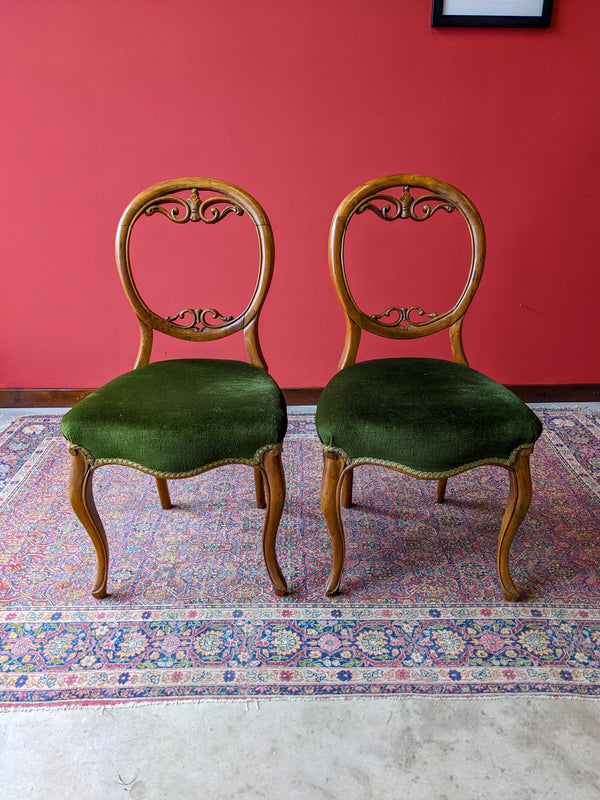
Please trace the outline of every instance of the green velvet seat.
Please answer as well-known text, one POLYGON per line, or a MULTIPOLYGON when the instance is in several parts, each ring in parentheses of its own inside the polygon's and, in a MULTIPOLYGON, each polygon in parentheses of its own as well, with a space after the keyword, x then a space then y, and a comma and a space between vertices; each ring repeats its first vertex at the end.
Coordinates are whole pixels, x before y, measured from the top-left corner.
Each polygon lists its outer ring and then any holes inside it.
POLYGON ((320 397, 316 419, 318 434, 324 448, 342 453, 346 463, 383 463, 395 466, 408 473, 431 478, 446 477, 481 463, 510 464, 514 451, 537 440, 541 432, 541 425, 536 415, 508 389, 468 366, 444 360, 421 358, 389 358, 360 362, 346 368, 333 377, 320 397))
POLYGON ((382 177, 358 186, 343 199, 332 218, 329 240, 329 262, 333 283, 345 315, 346 337, 338 371, 323 390, 317 406, 316 423, 324 457, 320 505, 332 540, 333 562, 326 588, 328 596, 339 592, 345 557, 345 540, 341 507, 351 508, 354 470, 364 464, 378 464, 419 478, 437 480, 436 503, 444 502, 448 480, 458 473, 483 465, 496 465, 509 471, 509 497, 498 535, 497 565, 500 588, 505 599, 514 602, 522 597, 509 572, 510 545, 529 507, 532 489, 529 459, 543 428, 535 414, 510 390, 468 365, 462 342, 463 321, 483 275, 486 245, 483 223, 474 204, 455 186, 423 175, 401 174, 382 177), (404 342, 405 351, 411 341, 444 331, 449 333, 452 360, 415 357, 387 358, 356 361, 363 333, 404 342), (391 277, 394 303, 399 296, 405 305, 392 305, 376 314, 359 304, 350 285, 359 278, 363 300, 366 286, 375 282, 377 260, 383 261, 383 274, 391 277), (470 248, 470 258, 465 263, 466 281, 454 304, 439 311, 430 310, 429 304, 446 302, 450 281, 470 248), (431 234, 431 241, 417 247, 413 237, 406 252, 396 253, 391 233, 419 224, 413 236, 431 234), (403 295, 431 289, 433 300, 403 295), (415 277, 388 265, 414 265, 415 277), (391 224, 384 246, 374 233, 391 224), (346 262, 354 259, 351 271, 346 262))
POLYGON ((282 443, 287 422, 285 402, 277 384, 264 370, 245 362, 221 359, 177 359, 152 363, 119 376, 91 394, 63 417, 61 430, 68 442, 85 449, 90 463, 125 463, 159 476, 180 477, 199 473, 209 466, 231 462, 259 465, 262 450, 282 443))
MULTIPOLYGON (((134 367, 95 390, 64 416, 61 427, 71 458, 69 497, 72 508, 91 538, 97 557, 97 574, 91 593, 98 599, 106 597, 109 561, 109 540, 96 507, 92 487, 95 470, 109 464, 124 465, 154 475, 161 508, 172 509, 168 480, 186 478, 227 464, 246 464, 253 474, 257 507, 265 509, 261 548, 273 591, 280 596, 287 594, 287 584, 277 561, 276 538, 286 494, 282 449, 287 423, 285 402, 279 387, 269 375, 258 335, 259 317, 271 283, 274 263, 274 242, 269 219, 260 204, 244 190, 219 180, 193 177, 164 181, 141 192, 127 206, 118 225, 115 250, 120 280, 139 323, 140 341, 134 367), (200 268, 223 271, 232 284, 254 286, 250 300, 235 314, 223 314, 211 305, 198 306, 200 268), (170 260, 186 258, 185 266, 194 271, 193 304, 178 312, 167 304, 185 288, 167 286, 175 273, 170 260), (154 333, 196 344, 196 357, 151 361, 154 333), (210 358, 211 342, 242 333, 249 362, 210 358), (241 265, 230 256, 221 264, 213 263, 221 249, 206 241, 215 227, 229 238, 240 232, 248 252, 235 253, 241 265), (189 225, 180 252, 164 237, 189 225), (160 313, 142 298, 139 286, 153 287, 155 304, 165 304, 160 313), (132 262, 144 275, 141 284, 134 280, 132 262), (249 279, 239 271, 254 267, 249 279), (159 282, 162 277, 168 290, 163 292, 159 282), (132 259, 131 241, 137 241, 132 259)), ((210 275, 206 283, 223 298, 223 281, 215 283, 210 275)), ((240 303, 236 292, 234 301, 226 292, 225 303, 240 303)))

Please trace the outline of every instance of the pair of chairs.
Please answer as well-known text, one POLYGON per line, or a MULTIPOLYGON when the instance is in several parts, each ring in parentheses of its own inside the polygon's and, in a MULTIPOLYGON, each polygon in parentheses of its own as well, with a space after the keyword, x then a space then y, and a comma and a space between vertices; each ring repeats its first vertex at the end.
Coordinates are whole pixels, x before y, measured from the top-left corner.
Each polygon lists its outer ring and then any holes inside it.
MULTIPOLYGON (((244 464, 253 467, 257 506, 266 509, 263 533, 263 555, 274 592, 281 597, 289 591, 276 556, 276 536, 287 490, 280 452, 288 424, 283 394, 268 373, 258 336, 258 320, 273 274, 274 250, 271 226, 263 208, 243 190, 219 180, 186 178, 160 183, 141 193, 129 204, 119 224, 116 239, 116 258, 122 283, 140 325, 140 346, 134 368, 93 392, 63 417, 61 428, 71 456, 69 495, 73 510, 91 537, 97 556, 97 577, 91 594, 98 598, 106 597, 109 556, 108 541, 93 499, 92 480, 96 468, 109 464, 125 465, 155 476, 161 507, 171 508, 168 480, 190 477, 226 464, 244 464), (224 316, 214 308, 188 308, 168 318, 156 313, 143 300, 132 273, 130 248, 133 229, 152 215, 180 225, 197 222, 209 226, 244 214, 252 221, 258 241, 258 278, 250 301, 238 316, 224 316), (204 343, 242 331, 249 362, 225 359, 197 358, 150 362, 154 330, 178 339, 204 343)), ((529 458, 542 427, 536 415, 509 390, 468 366, 462 343, 462 322, 479 284, 485 260, 485 232, 475 205, 461 192, 447 183, 418 175, 393 175, 365 183, 343 199, 334 216, 329 239, 329 259, 333 282, 346 317, 346 339, 338 371, 320 395, 315 421, 325 456, 320 505, 332 539, 333 563, 325 593, 338 594, 344 562, 344 534, 340 507, 352 505, 352 471, 362 464, 376 464, 437 482, 437 502, 443 502, 447 479, 480 465, 498 464, 509 471, 509 496, 498 539, 497 562, 501 591, 509 602, 520 599, 508 565, 510 545, 532 499, 529 458), (372 214, 385 222, 429 220, 433 215, 454 214, 466 222, 471 244, 469 274, 457 302, 444 313, 425 312, 420 306, 393 306, 378 315, 362 311, 350 289, 344 260, 348 226, 360 214, 372 214), (396 340, 424 337, 448 328, 453 361, 429 358, 387 358, 355 362, 362 331, 396 340)))

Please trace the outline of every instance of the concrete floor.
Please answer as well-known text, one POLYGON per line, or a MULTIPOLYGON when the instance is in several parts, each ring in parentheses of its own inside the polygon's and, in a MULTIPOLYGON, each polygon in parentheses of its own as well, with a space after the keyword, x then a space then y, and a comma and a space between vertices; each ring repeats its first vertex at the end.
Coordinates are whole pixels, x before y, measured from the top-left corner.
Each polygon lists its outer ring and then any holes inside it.
MULTIPOLYGON (((229 700, 98 709, 35 710, 0 714, 0 797, 4 800, 23 798, 106 800, 127 796, 140 800, 222 800, 233 798, 248 800, 367 800, 384 797, 397 800, 480 800, 505 795, 514 800, 598 800, 600 796, 600 700, 516 697, 466 698, 293 699, 252 702, 229 700)), ((24 413, 61 413, 61 409, 0 409, 0 427, 24 413)))
POLYGON ((517 800, 597 800, 600 796, 600 702, 543 698, 503 698, 481 699, 393 698, 342 700, 279 700, 263 702, 223 701, 127 708, 18 712, 0 715, 0 756, 1 796, 6 800, 25 798, 105 800, 127 796, 140 800, 255 800, 369 800, 374 797, 406 800, 480 800, 505 796, 517 800))

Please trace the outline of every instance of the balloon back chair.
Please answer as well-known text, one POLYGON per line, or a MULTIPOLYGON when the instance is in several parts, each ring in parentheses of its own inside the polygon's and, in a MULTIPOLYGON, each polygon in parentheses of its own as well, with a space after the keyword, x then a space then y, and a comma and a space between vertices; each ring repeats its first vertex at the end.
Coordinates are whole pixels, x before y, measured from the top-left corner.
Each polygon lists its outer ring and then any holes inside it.
MULTIPOLYGON (((434 178, 406 174, 389 176, 366 183, 349 194, 337 208, 330 228, 329 259, 332 278, 346 318, 346 339, 337 374, 330 381, 319 398, 316 417, 317 429, 324 453, 321 506, 333 543, 333 563, 326 589, 328 596, 338 593, 346 553, 340 505, 351 507, 353 470, 359 465, 372 464, 388 467, 415 477, 438 481, 436 502, 443 502, 448 478, 481 465, 497 465, 509 471, 510 490, 497 544, 497 565, 503 598, 516 602, 520 595, 510 575, 508 561, 511 542, 531 503, 530 456, 543 428, 536 415, 508 389, 468 366, 462 343, 463 320, 479 284, 484 266, 485 238, 481 217, 472 202, 456 188, 434 178), (393 306, 378 315, 363 312, 350 289, 346 266, 345 249, 349 224, 360 214, 403 225, 426 222, 435 215, 453 214, 466 223, 471 243, 468 276, 459 298, 449 310, 437 314, 415 305, 393 306), (391 339, 416 339, 445 330, 449 331, 452 360, 416 357, 384 358, 355 362, 362 331, 391 339)), ((444 253, 444 242, 436 243, 440 253, 444 253)))
POLYGON ((266 509, 263 534, 263 553, 275 594, 282 596, 288 590, 276 557, 276 536, 285 498, 285 482, 280 453, 287 425, 286 407, 281 391, 268 372, 258 339, 258 318, 273 276, 274 248, 271 226, 263 208, 249 194, 226 182, 203 178, 185 178, 156 184, 134 198, 120 219, 116 239, 116 259, 123 287, 140 325, 140 346, 134 368, 94 391, 64 416, 61 427, 71 456, 69 495, 72 508, 92 539, 97 555, 97 578, 91 594, 98 598, 106 597, 109 556, 108 541, 93 499, 92 480, 96 468, 110 464, 125 465, 155 476, 162 509, 172 507, 167 480, 191 477, 220 466, 236 463, 253 466, 257 506, 266 509), (142 298, 132 274, 130 247, 134 227, 153 215, 158 223, 182 225, 197 223, 201 229, 246 215, 253 224, 257 238, 258 277, 250 301, 238 316, 225 316, 213 308, 188 308, 167 318, 152 311, 142 298), (209 342, 242 331, 249 362, 219 358, 179 358, 150 362, 154 331, 191 342, 209 342))

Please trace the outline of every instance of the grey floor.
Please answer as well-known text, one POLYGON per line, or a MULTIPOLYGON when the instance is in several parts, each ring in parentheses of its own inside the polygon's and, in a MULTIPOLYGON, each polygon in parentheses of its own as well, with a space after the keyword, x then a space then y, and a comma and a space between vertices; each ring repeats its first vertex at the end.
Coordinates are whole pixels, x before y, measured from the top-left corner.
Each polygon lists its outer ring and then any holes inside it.
MULTIPOLYGON (((127 796, 140 800, 218 800, 236 798, 247 800, 367 800, 384 797, 394 800, 484 800, 504 795, 514 800, 598 800, 600 796, 600 700, 512 697, 492 698, 410 698, 279 700, 248 702, 236 700, 129 707, 29 711, 0 713, 0 799, 51 798, 58 800, 110 800, 127 796)), ((0 429, 14 418, 30 413, 61 413, 62 409, 0 409, 0 429)), ((587 406, 600 413, 600 403, 587 406)))

